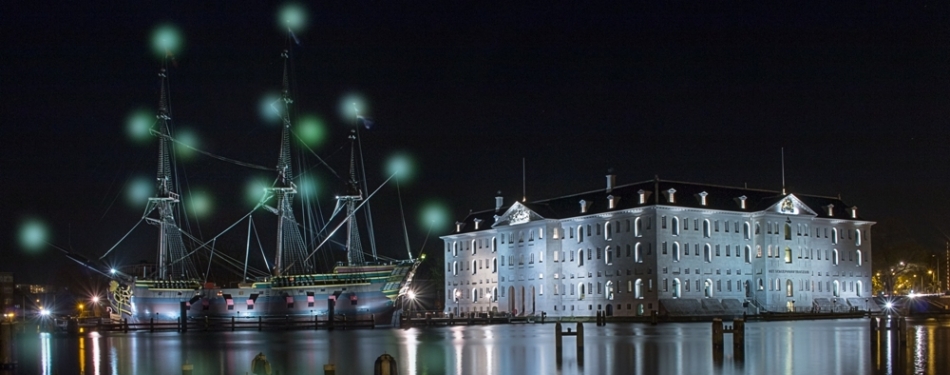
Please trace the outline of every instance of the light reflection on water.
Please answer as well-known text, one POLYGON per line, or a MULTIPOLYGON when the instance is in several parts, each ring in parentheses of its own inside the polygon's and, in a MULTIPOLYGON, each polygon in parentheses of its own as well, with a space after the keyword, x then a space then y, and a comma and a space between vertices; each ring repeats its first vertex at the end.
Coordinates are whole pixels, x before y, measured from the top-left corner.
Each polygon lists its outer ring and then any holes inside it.
POLYGON ((750 322, 746 324, 746 351, 744 360, 735 359, 730 335, 726 335, 724 357, 718 362, 713 355, 709 323, 680 323, 655 326, 640 324, 613 324, 603 327, 585 323, 584 350, 577 352, 574 337, 564 337, 564 349, 559 363, 555 354, 553 324, 435 327, 429 328, 321 331, 148 333, 89 333, 80 338, 44 334, 21 337, 16 345, 20 367, 15 374, 59 374, 76 373, 110 375, 120 374, 177 375, 186 361, 194 365, 194 374, 244 374, 249 372, 251 360, 259 353, 265 354, 276 372, 283 374, 320 374, 324 364, 334 363, 338 374, 371 374, 378 355, 389 353, 397 359, 400 373, 409 375, 502 373, 509 374, 771 374, 833 374, 950 373, 950 329, 950 319, 909 321, 907 346, 901 350, 894 331, 884 331, 878 350, 885 355, 871 355, 870 333, 867 320, 772 322, 750 322))

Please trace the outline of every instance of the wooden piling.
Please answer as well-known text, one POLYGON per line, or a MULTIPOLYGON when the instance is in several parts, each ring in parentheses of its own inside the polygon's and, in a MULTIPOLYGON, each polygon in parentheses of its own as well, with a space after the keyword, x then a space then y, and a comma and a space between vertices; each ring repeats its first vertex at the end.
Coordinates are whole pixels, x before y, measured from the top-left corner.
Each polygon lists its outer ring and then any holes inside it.
POLYGON ((900 342, 900 346, 906 346, 907 340, 907 326, 906 317, 901 317, 898 323, 898 328, 899 332, 898 335, 900 342))
POLYGON ((724 347, 723 342, 724 342, 723 333, 724 335, 722 320, 719 318, 714 318, 712 324, 712 342, 714 351, 722 351, 724 347))
POLYGON ((184 365, 182 367, 182 375, 192 375, 193 371, 193 365, 186 361, 184 365))
POLYGON ((335 365, 333 364, 325 364, 323 367, 324 371, 324 375, 336 375, 335 369, 335 365))
POLYGON ((579 349, 583 348, 584 344, 584 334, 583 325, 581 322, 577 322, 576 327, 577 345, 579 349))
POLYGON ((734 355, 736 359, 741 360, 744 358, 745 345, 744 334, 745 333, 744 324, 745 323, 744 319, 735 319, 733 324, 733 328, 732 332, 733 336, 733 349, 734 355))
POLYGON ((560 353, 562 349, 562 340, 563 340, 561 331, 562 327, 560 322, 557 322, 555 326, 555 341, 556 349, 557 353, 560 353))
POLYGON ((179 305, 180 311, 179 315, 180 325, 180 332, 184 333, 188 331, 187 321, 188 317, 188 301, 180 301, 180 307, 179 305))
POLYGON ((231 330, 232 332, 235 331, 235 318, 233 315, 231 318, 231 330))
POLYGON ((258 331, 261 331, 262 329, 262 318, 260 315, 258 318, 258 331))
POLYGON ((657 325, 658 319, 658 315, 656 310, 651 310, 651 325, 657 325))

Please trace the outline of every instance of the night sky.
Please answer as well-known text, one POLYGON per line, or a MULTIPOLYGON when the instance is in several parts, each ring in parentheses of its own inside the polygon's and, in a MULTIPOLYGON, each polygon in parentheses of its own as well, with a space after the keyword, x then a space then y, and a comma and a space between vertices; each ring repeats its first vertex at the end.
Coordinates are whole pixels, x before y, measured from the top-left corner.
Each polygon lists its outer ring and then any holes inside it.
MULTIPOLYGON (((360 92, 376 125, 361 132, 371 189, 386 177, 382 162, 397 150, 411 154, 418 163, 415 178, 400 185, 414 253, 421 247, 427 233, 417 217, 430 199, 445 203, 451 222, 471 211, 490 208, 499 189, 509 204, 522 196, 522 157, 529 201, 601 188, 611 167, 621 184, 654 178, 779 190, 782 186, 781 150, 784 146, 786 184, 790 192, 841 197, 871 221, 900 223, 938 252, 950 228, 950 13, 942 2, 928 1, 776 6, 764 1, 732 5, 695 1, 642 5, 555 1, 524 5, 465 2, 352 1, 307 5, 308 27, 298 31, 293 63, 295 114, 322 116, 330 135, 316 151, 339 169, 345 168, 345 135, 352 121, 339 115, 342 97, 360 92)), ((176 24, 185 40, 170 71, 173 126, 196 133, 200 149, 264 167, 276 165, 280 126, 260 117, 261 98, 280 89, 281 59, 286 37, 276 21, 280 3, 233 1, 212 5, 189 2, 111 3, 7 1, 0 5, 0 122, 0 232, 0 271, 17 271, 18 280, 49 283, 58 269, 73 265, 55 249, 26 250, 17 242, 18 230, 27 218, 39 218, 49 226, 49 243, 97 258, 137 222, 146 203, 129 204, 125 191, 136 176, 155 177, 156 141, 138 143, 127 137, 126 118, 137 109, 157 110, 160 57, 153 52, 150 34, 162 23, 176 24)), ((179 179, 185 188, 210 192, 214 207, 210 216, 190 221, 192 233, 208 238, 240 218, 252 206, 245 200, 247 179, 262 173, 198 155, 179 162, 179 179)), ((382 253, 402 258, 405 250, 396 192, 390 185, 373 208, 382 253)), ((117 252, 121 261, 151 260, 156 230, 143 224, 117 252)), ((341 186, 328 177, 317 191, 325 206, 341 186)), ((223 246, 234 256, 243 256, 245 228, 223 246)), ((426 250, 438 251, 447 227, 430 235, 426 250)), ((256 213, 257 222, 273 221, 272 214, 256 213)))

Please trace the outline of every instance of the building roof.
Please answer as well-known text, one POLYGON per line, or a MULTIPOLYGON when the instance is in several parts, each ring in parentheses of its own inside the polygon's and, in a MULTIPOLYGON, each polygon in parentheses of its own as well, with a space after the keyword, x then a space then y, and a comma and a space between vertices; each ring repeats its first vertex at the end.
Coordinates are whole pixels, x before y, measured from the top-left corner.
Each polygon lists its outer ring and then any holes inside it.
POLYGON ((657 206, 665 206, 751 213, 766 210, 779 204, 788 197, 793 197, 816 217, 849 220, 862 220, 859 214, 852 218, 851 206, 846 204, 838 197, 797 194, 783 194, 779 191, 665 180, 657 178, 651 180, 615 186, 609 191, 605 188, 534 201, 503 204, 499 210, 491 209, 470 212, 464 220, 458 223, 463 226, 454 234, 476 231, 473 223, 477 219, 481 220, 478 230, 491 229, 496 222, 495 217, 503 215, 517 203, 546 219, 566 219, 642 207, 657 206), (586 212, 581 213, 581 200, 587 204, 586 212), (609 197, 614 197, 614 208, 609 208, 609 197), (674 196, 673 202, 668 201, 671 190, 674 196), (641 205, 640 200, 641 192, 646 200, 641 205), (740 204, 744 198, 746 205, 744 210, 740 204), (705 206, 702 198, 705 194, 705 206))

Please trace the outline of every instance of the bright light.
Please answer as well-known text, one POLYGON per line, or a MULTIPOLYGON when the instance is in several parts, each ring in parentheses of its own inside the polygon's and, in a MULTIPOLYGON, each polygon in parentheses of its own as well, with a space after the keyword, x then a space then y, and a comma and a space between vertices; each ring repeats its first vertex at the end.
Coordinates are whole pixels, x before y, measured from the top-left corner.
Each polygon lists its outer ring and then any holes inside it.
POLYGON ((126 199, 128 204, 133 207, 140 207, 144 206, 150 196, 152 196, 155 192, 155 183, 153 179, 145 176, 135 176, 127 186, 126 191, 126 199))
POLYGON ((27 218, 21 223, 19 233, 19 242, 22 247, 30 253, 37 253, 44 249, 50 236, 48 228, 44 222, 37 218, 27 218))
POLYGON ((149 110, 143 109, 139 109, 129 115, 126 124, 126 130, 127 134, 132 141, 138 144, 143 144, 152 139, 150 136, 150 129, 155 121, 155 116, 149 110))
POLYGON ((915 298, 917 297, 917 293, 913 292, 914 291, 911 291, 908 296, 910 298, 915 298))
POLYGON ((116 269, 112 268, 111 270, 110 268, 110 273, 113 274, 114 274, 118 271, 116 269))
POLYGON ((443 230, 448 226, 449 220, 449 216, 448 211, 443 203, 436 201, 431 201, 424 205, 421 217, 421 225, 429 230, 437 232, 437 233, 443 230))
POLYGON ((203 218, 209 216, 213 208, 213 200, 208 192, 201 190, 195 190, 188 196, 191 204, 191 212, 197 217, 203 218))
POLYGON ((414 300, 416 296, 415 292, 411 290, 407 293, 409 299, 412 300, 414 300))
POLYGON ((324 121, 319 117, 311 115, 307 115, 302 117, 298 122, 296 132, 301 141, 311 148, 321 145, 325 140, 327 136, 327 130, 324 121))
POLYGON ((339 109, 341 117, 349 124, 356 124, 355 122, 357 114, 364 116, 369 112, 365 102, 360 94, 356 93, 350 93, 341 100, 339 109))
POLYGON ((893 308, 893 303, 889 301, 885 303, 885 307, 886 309, 890 309, 893 308))
POLYGON ((282 28, 286 27, 293 31, 302 31, 306 26, 307 14, 303 7, 299 4, 287 4, 279 10, 278 19, 279 24, 282 28))
POLYGON ((182 43, 182 39, 179 31, 174 25, 166 24, 158 27, 153 33, 153 47, 156 53, 161 56, 167 56, 180 50, 182 43))
POLYGON ((399 152, 390 158, 387 164, 387 170, 388 174, 395 174, 395 179, 400 182, 407 182, 414 176, 414 162, 410 155, 403 152, 399 152))
POLYGON ((281 118, 281 112, 283 109, 283 103, 280 102, 280 95, 274 92, 270 92, 265 94, 259 101, 259 114, 262 120, 271 125, 278 124, 281 118))
POLYGON ((50 311, 45 309, 46 308, 41 308, 40 311, 40 315, 42 316, 46 316, 50 315, 50 311))
POLYGON ((99 299, 99 297, 97 296, 93 296, 91 300, 94 304, 98 303, 99 299))

